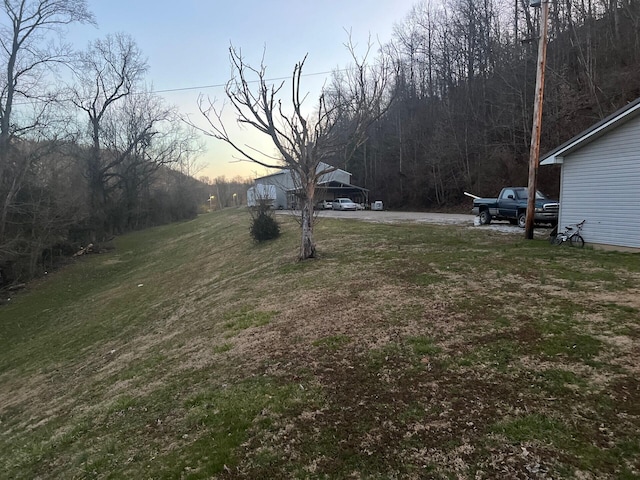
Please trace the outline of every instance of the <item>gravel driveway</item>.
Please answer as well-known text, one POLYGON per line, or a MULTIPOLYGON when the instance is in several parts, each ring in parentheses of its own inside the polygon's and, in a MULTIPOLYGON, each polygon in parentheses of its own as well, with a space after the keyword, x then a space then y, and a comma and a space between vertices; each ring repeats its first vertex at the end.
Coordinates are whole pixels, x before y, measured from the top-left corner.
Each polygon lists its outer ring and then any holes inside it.
POLYGON ((328 211, 319 211, 318 215, 322 217, 341 218, 352 218, 367 221, 384 223, 409 222, 445 224, 464 224, 473 225, 475 216, 464 214, 435 213, 415 212, 375 211, 368 210, 362 211, 328 211))
MULTIPOLYGON (((490 225, 474 226, 474 216, 470 214, 440 213, 383 211, 373 211, 369 210, 361 211, 343 211, 321 210, 316 212, 319 217, 338 218, 355 219, 372 222, 385 223, 411 222, 449 225, 453 224, 466 225, 472 228, 476 228, 489 229, 505 233, 518 234, 524 234, 524 230, 507 222, 491 223, 490 225)), ((536 226, 534 233, 536 237, 545 237, 549 235, 550 227, 546 226, 536 226)), ((299 214, 299 212, 282 210, 276 213, 280 215, 288 215, 299 214)))

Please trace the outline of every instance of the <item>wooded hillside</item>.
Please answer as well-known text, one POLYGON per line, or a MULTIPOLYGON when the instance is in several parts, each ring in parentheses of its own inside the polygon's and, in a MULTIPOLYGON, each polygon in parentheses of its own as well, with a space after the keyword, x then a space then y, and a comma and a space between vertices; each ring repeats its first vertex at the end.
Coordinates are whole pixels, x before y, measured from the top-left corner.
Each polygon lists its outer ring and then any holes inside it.
POLYGON ((95 23, 85 0, 7 0, 0 7, 0 61, 3 73, 0 77, 0 285, 27 279, 50 268, 55 258, 72 253, 82 246, 103 241, 118 233, 161 223, 195 217, 198 205, 208 197, 208 188, 191 178, 194 154, 200 149, 196 136, 180 122, 178 112, 149 90, 144 81, 148 66, 134 39, 126 34, 109 35, 91 42, 85 50, 74 50, 64 42, 65 25, 76 23, 95 23))
MULTIPOLYGON (((384 199, 391 208, 432 208, 461 204, 465 190, 481 195, 495 195, 503 185, 526 185, 533 108, 540 9, 530 7, 524 0, 508 3, 497 0, 447 0, 441 4, 426 2, 417 3, 403 23, 396 26, 394 39, 382 50, 401 67, 395 83, 395 98, 387 115, 370 130, 368 141, 346 166, 337 159, 335 164, 353 173, 353 182, 371 190, 371 199, 384 199)), ((640 95, 640 3, 636 0, 561 0, 551 3, 541 146, 542 153, 552 149, 640 95)), ((560 172, 554 168, 541 168, 539 184, 542 190, 557 194, 560 172)))

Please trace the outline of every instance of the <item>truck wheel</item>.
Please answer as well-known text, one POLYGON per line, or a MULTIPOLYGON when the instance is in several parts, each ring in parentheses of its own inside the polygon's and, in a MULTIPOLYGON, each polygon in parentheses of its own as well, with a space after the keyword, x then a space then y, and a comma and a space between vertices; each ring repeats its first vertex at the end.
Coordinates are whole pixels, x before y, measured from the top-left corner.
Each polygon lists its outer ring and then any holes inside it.
POLYGON ((526 213, 524 212, 520 213, 519 212, 517 219, 518 226, 521 228, 525 228, 526 224, 526 213))
POLYGON ((491 215, 488 210, 487 211, 486 209, 479 212, 479 217, 480 225, 483 225, 490 224, 491 220, 491 215))

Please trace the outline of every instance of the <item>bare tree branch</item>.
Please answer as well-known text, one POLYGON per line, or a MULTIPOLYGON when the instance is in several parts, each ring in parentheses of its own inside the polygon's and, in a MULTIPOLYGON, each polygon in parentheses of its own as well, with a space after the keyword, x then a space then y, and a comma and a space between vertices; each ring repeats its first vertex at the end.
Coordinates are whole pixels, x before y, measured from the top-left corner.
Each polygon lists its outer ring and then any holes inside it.
POLYGON ((284 82, 274 85, 268 85, 263 58, 259 68, 253 68, 245 62, 240 51, 231 46, 229 50, 230 60, 234 75, 225 88, 225 93, 240 125, 247 125, 270 138, 281 158, 279 165, 265 159, 256 148, 240 145, 231 136, 222 119, 223 107, 218 109, 210 98, 206 105, 202 96, 197 100, 200 112, 207 122, 208 128, 199 127, 186 118, 188 123, 208 135, 229 144, 242 158, 267 168, 287 168, 298 188, 296 194, 301 204, 301 242, 299 258, 303 259, 315 256, 315 244, 313 238, 313 213, 315 192, 320 177, 333 171, 337 168, 324 163, 342 153, 350 155, 363 143, 368 126, 387 110, 388 105, 384 105, 388 70, 386 66, 377 71, 370 69, 366 64, 369 48, 362 60, 355 57, 353 44, 350 37, 348 46, 356 63, 357 75, 346 85, 336 86, 332 102, 328 102, 324 93, 320 94, 314 115, 309 117, 303 109, 307 94, 302 94, 301 80, 306 56, 294 66, 291 78, 290 110, 286 108, 280 97, 284 82))

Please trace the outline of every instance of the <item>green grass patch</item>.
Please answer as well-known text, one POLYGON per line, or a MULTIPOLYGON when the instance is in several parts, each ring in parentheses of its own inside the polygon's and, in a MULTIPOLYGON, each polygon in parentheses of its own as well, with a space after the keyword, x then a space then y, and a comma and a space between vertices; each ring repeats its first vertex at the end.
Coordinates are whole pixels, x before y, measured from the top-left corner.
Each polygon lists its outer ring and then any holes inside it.
POLYGON ((269 324, 272 319, 279 312, 275 311, 263 311, 251 309, 251 308, 244 307, 236 311, 227 312, 224 317, 224 328, 232 333, 236 333, 249 328, 263 326, 269 324))
POLYGON ((220 345, 216 345, 213 349, 214 353, 223 353, 229 351, 233 349, 233 344, 231 343, 224 343, 220 345))
POLYGON ((439 346, 437 346, 433 339, 423 336, 419 336, 415 337, 411 337, 407 339, 407 343, 411 346, 414 354, 418 356, 435 356, 439 354, 442 350, 439 346))
POLYGON ((534 413, 525 416, 497 423, 491 428, 494 432, 506 436, 509 441, 521 443, 522 442, 535 440, 544 444, 548 444, 556 446, 567 445, 572 442, 571 429, 564 423, 558 420, 544 415, 534 413))
POLYGON ((396 343, 392 343, 380 348, 370 350, 367 355, 366 362, 367 360, 367 366, 372 370, 379 371, 385 368, 391 368, 399 361, 404 361, 406 353, 402 346, 396 343))
POLYGON ((588 334, 580 334, 573 331, 568 331, 563 333, 553 334, 548 336, 542 340, 539 346, 540 352, 550 357, 561 356, 567 357, 574 360, 579 360, 585 362, 591 361, 600 354, 602 347, 602 341, 588 334))
POLYGON ((165 466, 162 474, 175 478, 193 472, 192 478, 206 478, 224 471, 225 466, 232 467, 238 462, 235 453, 242 442, 246 440, 249 429, 254 428, 267 431, 272 423, 272 416, 281 414, 291 409, 298 409, 311 401, 312 394, 295 384, 279 384, 267 379, 245 381, 238 385, 203 391, 185 401, 186 423, 196 439, 191 443, 187 441, 181 448, 162 459, 165 466))
POLYGON ((612 329, 622 329, 629 333, 637 333, 640 329, 640 309, 629 305, 622 305, 610 302, 608 302, 600 305, 610 324, 612 329))
POLYGON ((537 385, 552 395, 567 395, 572 392, 582 390, 587 386, 587 382, 573 372, 561 369, 548 369, 535 373, 537 385))
POLYGON ((345 345, 349 344, 351 341, 351 337, 344 335, 333 335, 331 336, 325 337, 314 341, 313 344, 314 346, 323 348, 332 351, 338 350, 345 345))
POLYGON ((503 435, 512 443, 532 443, 544 448, 548 453, 552 449, 563 451, 570 459, 570 465, 559 464, 555 466, 562 478, 571 477, 575 468, 586 471, 601 471, 603 476, 614 478, 638 478, 632 465, 636 463, 637 455, 640 450, 640 442, 635 434, 631 436, 624 435, 621 439, 612 439, 605 448, 599 447, 595 438, 608 432, 602 425, 584 425, 580 428, 552 417, 538 413, 532 413, 514 419, 498 422, 491 427, 492 432, 503 435))
POLYGON ((458 365, 467 367, 477 365, 485 365, 495 369, 500 372, 504 372, 517 366, 520 357, 522 353, 522 347, 520 343, 514 340, 504 338, 500 338, 477 346, 455 361, 458 365))

